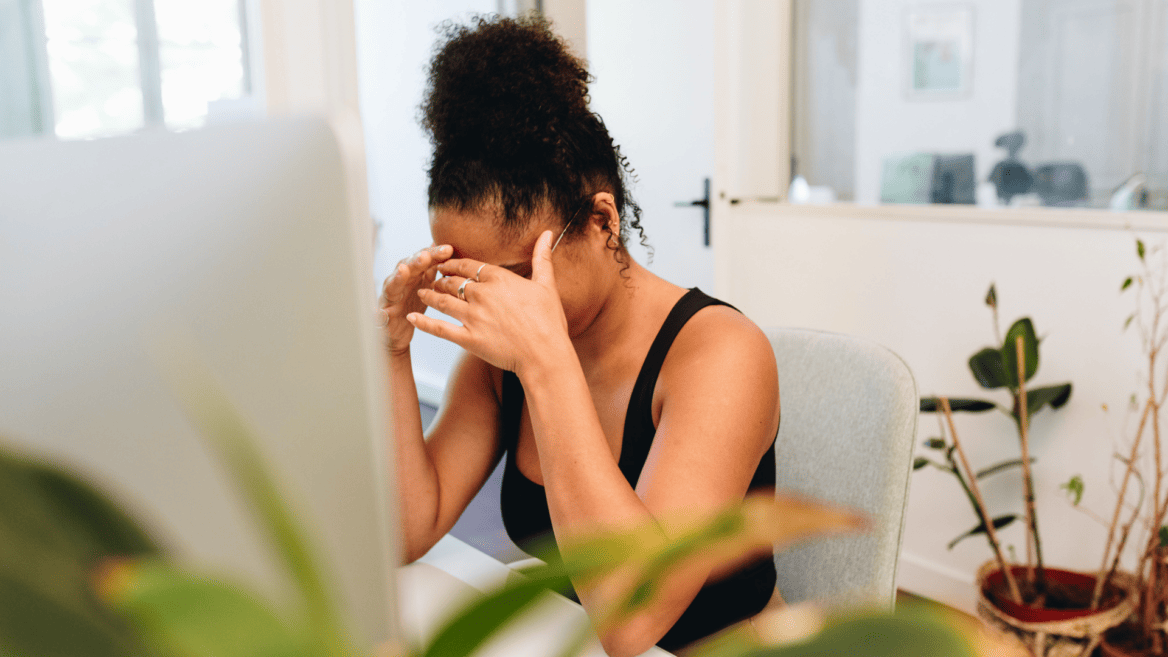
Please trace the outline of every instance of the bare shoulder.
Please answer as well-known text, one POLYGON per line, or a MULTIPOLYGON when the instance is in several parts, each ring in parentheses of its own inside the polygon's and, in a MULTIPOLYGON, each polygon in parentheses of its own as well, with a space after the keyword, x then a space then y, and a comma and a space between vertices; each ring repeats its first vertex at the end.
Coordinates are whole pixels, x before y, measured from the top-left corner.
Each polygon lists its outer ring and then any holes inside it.
POLYGON ((667 376, 667 370, 689 371, 696 365, 701 365, 704 371, 708 366, 713 373, 720 369, 739 367, 753 364, 763 370, 775 368, 773 350, 765 334, 754 322, 738 311, 728 306, 712 305, 704 308, 696 313, 681 330, 669 352, 662 374, 667 376))
POLYGON ((745 315, 728 306, 714 305, 699 310, 680 331, 662 367, 654 397, 655 407, 671 398, 685 400, 712 395, 720 399, 733 395, 744 404, 734 404, 736 409, 755 408, 760 419, 767 419, 772 415, 777 426, 778 406, 778 375, 773 350, 764 332, 745 315))

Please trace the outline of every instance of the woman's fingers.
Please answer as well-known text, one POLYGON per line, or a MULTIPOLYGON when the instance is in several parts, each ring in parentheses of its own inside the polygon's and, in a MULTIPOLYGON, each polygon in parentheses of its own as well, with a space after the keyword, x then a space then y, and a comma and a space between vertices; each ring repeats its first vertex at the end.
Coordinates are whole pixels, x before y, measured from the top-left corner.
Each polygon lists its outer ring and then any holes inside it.
POLYGON ((445 261, 438 266, 439 272, 448 277, 457 276, 464 278, 468 278, 480 281, 486 280, 486 276, 492 269, 492 267, 483 262, 470 259, 465 259, 459 258, 445 261))
POLYGON ((382 306, 400 303, 404 300, 405 292, 422 284, 433 280, 437 267, 451 257, 453 250, 450 245, 439 245, 424 249, 399 262, 393 273, 384 280, 382 294, 382 306))
POLYGON ((424 332, 449 341, 466 348, 469 340, 469 333, 465 327, 460 327, 445 321, 436 319, 417 312, 406 315, 406 319, 416 328, 424 332))
POLYGON ((406 286, 405 281, 409 274, 409 268, 403 261, 395 267, 394 272, 384 280, 381 298, 381 305, 384 307, 400 303, 406 286))
POLYGON ((533 248, 532 269, 532 281, 555 288, 554 268, 552 264, 551 251, 553 236, 552 231, 544 231, 537 240, 533 248))
MULTIPOLYGON (((460 321, 464 322, 467 301, 457 298, 457 292, 447 293, 426 289, 421 289, 417 293, 424 304, 460 321)), ((475 284, 471 280, 471 285, 475 284)))
POLYGON ((440 278, 434 282, 432 288, 436 291, 466 300, 465 296, 458 294, 461 288, 465 294, 469 294, 471 289, 481 283, 471 278, 466 278, 459 276, 446 276, 440 278))

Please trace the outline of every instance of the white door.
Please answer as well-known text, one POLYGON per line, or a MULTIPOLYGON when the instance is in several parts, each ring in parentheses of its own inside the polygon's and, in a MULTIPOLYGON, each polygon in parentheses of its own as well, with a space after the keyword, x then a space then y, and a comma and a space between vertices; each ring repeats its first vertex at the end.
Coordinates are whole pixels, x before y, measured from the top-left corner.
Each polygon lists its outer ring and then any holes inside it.
POLYGON ((628 241, 634 257, 660 276, 685 287, 698 286, 711 293, 713 286, 713 256, 706 242, 705 210, 699 206, 677 207, 703 197, 705 180, 712 176, 714 165, 714 30, 715 0, 587 0, 587 60, 595 80, 591 87, 592 107, 603 118, 613 137, 637 174, 630 190, 644 212, 642 220, 647 237, 656 254, 650 264, 634 233, 628 241))

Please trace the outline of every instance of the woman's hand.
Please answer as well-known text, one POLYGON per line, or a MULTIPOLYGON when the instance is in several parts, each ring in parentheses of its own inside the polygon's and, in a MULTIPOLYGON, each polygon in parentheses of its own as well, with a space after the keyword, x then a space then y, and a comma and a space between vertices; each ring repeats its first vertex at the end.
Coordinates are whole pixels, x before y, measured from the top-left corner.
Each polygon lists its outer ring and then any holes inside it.
POLYGON ((527 280, 503 268, 467 259, 448 260, 437 269, 446 276, 434 283, 433 289, 419 289, 418 296, 423 303, 461 322, 462 326, 424 316, 421 312, 411 312, 406 318, 423 331, 455 343, 484 360, 502 369, 520 374, 524 368, 544 361, 555 362, 566 349, 572 349, 551 260, 552 231, 545 231, 536 242, 533 252, 531 281, 527 280))
POLYGON ((379 301, 381 325, 384 331, 385 343, 391 355, 399 355, 407 352, 414 330, 414 324, 406 319, 410 313, 425 313, 426 306, 418 296, 418 290, 428 290, 434 282, 439 265, 449 259, 453 253, 453 248, 447 244, 424 249, 399 262, 393 273, 385 279, 379 301))

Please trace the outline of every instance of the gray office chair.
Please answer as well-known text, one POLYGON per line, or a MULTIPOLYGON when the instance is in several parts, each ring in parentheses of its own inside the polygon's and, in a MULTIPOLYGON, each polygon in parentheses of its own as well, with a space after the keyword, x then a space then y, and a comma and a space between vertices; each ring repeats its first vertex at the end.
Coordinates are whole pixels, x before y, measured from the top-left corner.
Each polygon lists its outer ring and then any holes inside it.
POLYGON ((869 534, 816 539, 775 554, 779 590, 788 603, 816 600, 831 604, 878 604, 891 608, 895 599, 895 581, 918 414, 918 392, 910 369, 896 354, 877 344, 856 337, 802 329, 774 328, 766 330, 777 360, 780 384, 781 420, 776 446, 776 487, 867 512, 875 525, 869 534))

